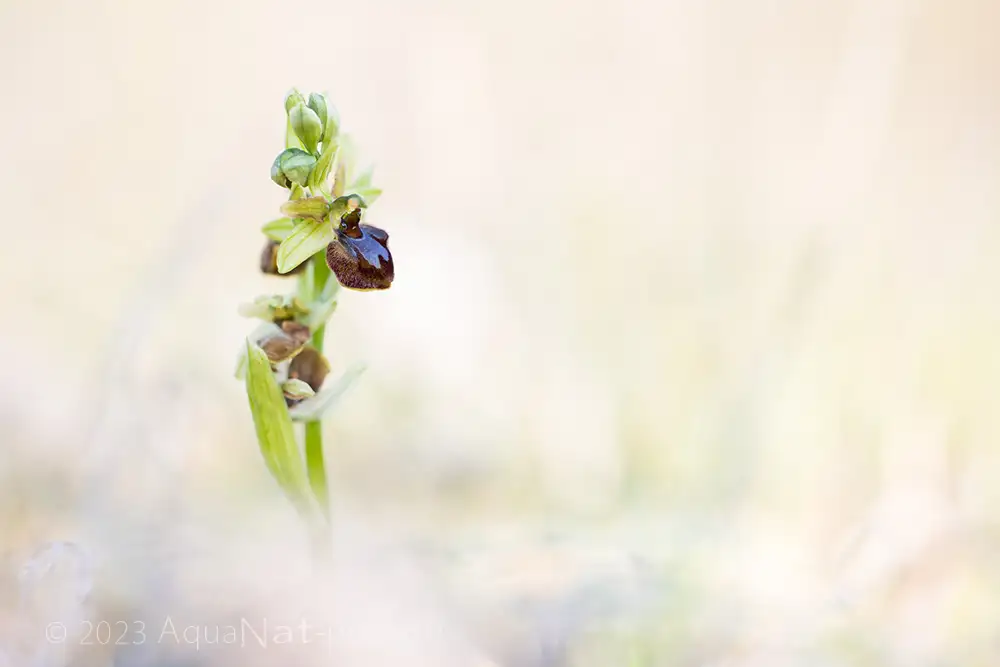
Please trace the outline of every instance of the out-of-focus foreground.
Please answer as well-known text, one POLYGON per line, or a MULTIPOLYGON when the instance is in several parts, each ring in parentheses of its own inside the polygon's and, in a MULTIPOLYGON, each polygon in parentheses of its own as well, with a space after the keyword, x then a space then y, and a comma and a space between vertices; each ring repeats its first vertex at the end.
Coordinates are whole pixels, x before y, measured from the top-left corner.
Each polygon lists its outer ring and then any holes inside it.
POLYGON ((1000 410, 1000 300, 1000 124, 1000 4, 990 0, 715 1, 301 2, 8 2, 0 5, 2 309, 0 664, 135 666, 308 664, 472 666, 742 665, 1000 665, 1000 410), (327 424, 337 529, 334 562, 325 574, 311 573, 301 527, 261 464, 242 385, 231 377, 237 350, 253 324, 236 316, 237 303, 287 286, 257 273, 261 224, 275 216, 284 195, 267 177, 283 133, 282 96, 290 86, 328 91, 386 191, 368 218, 389 231, 398 277, 386 294, 344 294, 326 342, 336 371, 363 361, 369 369, 327 424), (212 628, 299 620, 333 628, 328 641, 210 645, 212 628), (66 624, 64 640, 44 634, 55 621, 66 624), (80 637, 103 620, 113 633, 80 637))

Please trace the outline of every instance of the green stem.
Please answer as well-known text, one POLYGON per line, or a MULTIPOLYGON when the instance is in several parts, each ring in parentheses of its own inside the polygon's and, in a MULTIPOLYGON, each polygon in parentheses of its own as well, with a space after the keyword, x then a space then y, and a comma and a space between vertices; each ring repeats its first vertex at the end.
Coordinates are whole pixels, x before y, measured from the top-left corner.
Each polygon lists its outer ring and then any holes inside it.
MULTIPOLYGON (((308 479, 312 490, 328 523, 330 518, 329 490, 324 455, 322 424, 319 420, 305 424, 305 454, 308 479)), ((310 260, 311 265, 307 274, 311 274, 312 284, 308 286, 312 295, 318 295, 322 292, 329 274, 329 269, 324 261, 317 257, 310 260)), ((325 335, 325 324, 316 328, 312 335, 312 346, 322 355, 325 335)), ((300 284, 300 290, 305 286, 300 284)))
MULTIPOLYGON (((324 456, 322 423, 318 421, 306 422, 305 429, 305 451, 307 471, 309 483, 325 517, 329 520, 330 505, 328 484, 324 456)), ((321 352, 321 345, 317 344, 322 340, 325 327, 320 327, 314 335, 313 345, 321 352)))

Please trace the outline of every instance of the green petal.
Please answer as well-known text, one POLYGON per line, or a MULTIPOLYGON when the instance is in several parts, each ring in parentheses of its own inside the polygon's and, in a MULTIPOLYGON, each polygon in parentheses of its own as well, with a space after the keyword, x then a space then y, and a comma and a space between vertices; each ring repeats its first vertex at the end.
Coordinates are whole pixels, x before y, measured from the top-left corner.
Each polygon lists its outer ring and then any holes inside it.
POLYGON ((291 232, 295 228, 295 223, 292 218, 284 217, 269 222, 264 225, 261 230, 268 238, 279 242, 284 240, 291 232))
POLYGON ((292 270, 328 245, 335 238, 335 234, 329 222, 318 220, 302 220, 282 242, 277 252, 277 264, 279 273, 286 273, 292 270))

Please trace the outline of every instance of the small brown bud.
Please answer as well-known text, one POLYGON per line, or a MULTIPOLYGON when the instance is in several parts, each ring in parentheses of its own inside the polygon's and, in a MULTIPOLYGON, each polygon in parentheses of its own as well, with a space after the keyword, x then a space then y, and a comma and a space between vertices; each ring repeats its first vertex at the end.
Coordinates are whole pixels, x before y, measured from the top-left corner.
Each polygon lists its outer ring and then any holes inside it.
POLYGON ((258 343, 265 353, 272 364, 276 364, 291 359, 301 351, 310 338, 310 332, 308 327, 288 319, 280 324, 280 328, 276 327, 268 332, 258 343))
POLYGON ((279 273, 277 267, 277 252, 281 242, 269 239, 262 250, 260 260, 260 268, 263 273, 269 275, 287 276, 297 274, 304 270, 306 265, 304 262, 287 273, 279 273))

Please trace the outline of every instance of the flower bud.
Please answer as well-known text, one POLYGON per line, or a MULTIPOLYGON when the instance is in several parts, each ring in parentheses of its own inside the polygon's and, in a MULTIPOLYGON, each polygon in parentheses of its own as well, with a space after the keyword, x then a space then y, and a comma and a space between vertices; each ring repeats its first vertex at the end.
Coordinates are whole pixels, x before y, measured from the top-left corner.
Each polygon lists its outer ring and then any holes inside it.
POLYGON ((307 346, 291 362, 288 373, 289 379, 298 379, 307 383, 314 392, 318 392, 330 371, 330 365, 323 355, 311 346, 307 346))
POLYGON ((276 327, 268 331, 256 344, 261 347, 272 364, 276 364, 291 359, 300 352, 308 341, 310 336, 310 331, 307 327, 291 320, 281 322, 280 328, 276 327))
POLYGON ((281 384, 282 391, 286 399, 286 403, 293 402, 297 402, 315 395, 315 391, 304 381, 296 379, 289 379, 281 384))
POLYGON ((291 182, 304 187, 316 162, 316 158, 312 155, 300 149, 293 148, 283 151, 284 156, 280 162, 280 168, 282 172, 291 182))
POLYGON ((316 112, 303 103, 298 103, 288 113, 289 119, 295 133, 302 142, 308 152, 316 152, 317 145, 323 134, 323 124, 316 112))
POLYGON ((274 161, 271 168, 271 178, 275 183, 284 188, 291 188, 291 182, 281 169, 281 161, 284 154, 279 154, 274 161))
POLYGON ((285 202, 280 209, 283 214, 292 218, 308 218, 318 220, 322 220, 328 213, 330 209, 330 205, 324 197, 320 196, 315 196, 285 202))
POLYGON ((286 112, 290 112, 293 107, 306 101, 304 97, 296 88, 292 88, 286 95, 284 102, 284 105, 286 112))
POLYGON ((325 95, 317 93, 312 93, 309 97, 308 105, 317 115, 321 120, 323 129, 321 140, 325 146, 337 136, 339 128, 339 119, 335 108, 329 105, 325 95))

